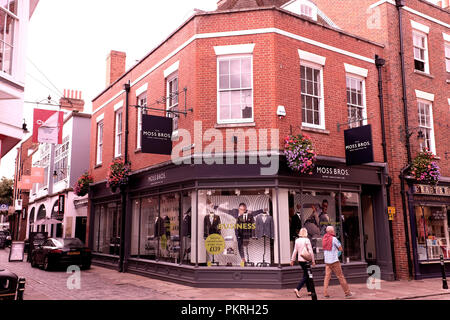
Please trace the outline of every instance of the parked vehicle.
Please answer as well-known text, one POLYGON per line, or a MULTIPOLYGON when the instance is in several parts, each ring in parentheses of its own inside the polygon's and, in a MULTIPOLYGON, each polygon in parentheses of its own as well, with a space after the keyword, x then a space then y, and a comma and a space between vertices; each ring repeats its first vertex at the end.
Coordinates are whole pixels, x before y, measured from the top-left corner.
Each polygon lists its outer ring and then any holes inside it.
POLYGON ((5 230, 1 230, 3 231, 0 231, 0 249, 4 249, 7 245, 9 233, 5 230))
POLYGON ((91 265, 91 250, 85 246, 83 242, 77 238, 49 238, 40 246, 33 250, 31 258, 31 267, 42 267, 45 271, 50 270, 58 266, 80 265, 82 269, 89 269, 91 265))

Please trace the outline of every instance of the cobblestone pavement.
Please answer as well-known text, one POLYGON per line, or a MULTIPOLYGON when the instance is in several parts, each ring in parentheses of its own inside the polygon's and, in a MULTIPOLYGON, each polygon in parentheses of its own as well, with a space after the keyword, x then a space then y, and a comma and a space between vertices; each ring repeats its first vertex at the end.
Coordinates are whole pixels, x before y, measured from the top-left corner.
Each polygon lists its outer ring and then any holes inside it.
MULTIPOLYGON (((9 249, 0 250, 0 267, 7 269, 26 279, 25 300, 300 300, 294 296, 293 289, 223 289, 195 288, 149 278, 94 266, 89 270, 81 271, 81 288, 69 290, 67 286, 67 281, 71 275, 66 273, 65 270, 46 272, 40 269, 31 268, 30 264, 25 262, 8 262, 9 249)), ((365 284, 350 284, 351 290, 356 294, 354 299, 361 300, 423 299, 434 300, 450 300, 450 290, 442 290, 442 279, 431 279, 416 281, 397 281, 391 282, 381 281, 381 290, 369 290, 365 284)), ((343 299, 343 292, 339 286, 331 286, 329 290, 330 300, 338 300, 343 299)), ((323 287, 317 287, 318 300, 324 299, 321 291, 323 287)), ((309 300, 303 288, 301 300, 309 300)))

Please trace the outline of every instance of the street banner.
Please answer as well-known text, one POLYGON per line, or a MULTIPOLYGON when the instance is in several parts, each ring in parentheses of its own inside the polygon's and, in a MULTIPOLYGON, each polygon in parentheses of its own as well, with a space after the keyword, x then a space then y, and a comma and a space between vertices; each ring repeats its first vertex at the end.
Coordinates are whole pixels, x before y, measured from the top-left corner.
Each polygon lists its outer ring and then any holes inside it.
POLYGON ((368 125, 345 130, 344 135, 345 141, 346 163, 347 166, 354 165, 369 163, 374 161, 372 135, 371 125, 368 125))
POLYGON ((22 176, 21 181, 18 181, 17 186, 18 189, 25 190, 31 190, 33 185, 33 182, 31 176, 22 176))
POLYGON ((44 168, 34 167, 32 167, 31 170, 31 174, 30 178, 33 183, 38 183, 43 184, 44 182, 44 168))
POLYGON ((155 116, 151 115, 142 115, 142 152, 145 153, 167 155, 171 155, 172 151, 172 139, 173 123, 173 119, 168 117, 155 116))
POLYGON ((62 130, 64 118, 64 112, 48 110, 38 109, 34 109, 33 128, 33 137, 32 142, 38 143, 62 144, 62 130))

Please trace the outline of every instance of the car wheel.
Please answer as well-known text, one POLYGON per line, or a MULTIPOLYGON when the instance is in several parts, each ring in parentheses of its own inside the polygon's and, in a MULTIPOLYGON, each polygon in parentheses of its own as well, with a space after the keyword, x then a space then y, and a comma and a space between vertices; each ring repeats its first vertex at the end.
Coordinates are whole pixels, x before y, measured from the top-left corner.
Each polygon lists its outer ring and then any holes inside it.
POLYGON ((51 270, 51 268, 48 256, 46 256, 44 260, 44 264, 43 267, 45 271, 47 271, 51 270))

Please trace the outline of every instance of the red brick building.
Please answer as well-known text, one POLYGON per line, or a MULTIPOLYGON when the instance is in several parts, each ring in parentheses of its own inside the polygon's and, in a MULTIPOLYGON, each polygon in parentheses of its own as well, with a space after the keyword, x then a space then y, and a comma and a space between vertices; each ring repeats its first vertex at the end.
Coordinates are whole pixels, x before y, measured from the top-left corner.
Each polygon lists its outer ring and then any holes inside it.
POLYGON ((388 142, 389 169, 393 182, 390 191, 392 195, 391 205, 396 207, 397 213, 393 222, 398 277, 404 278, 413 276, 417 278, 433 276, 440 276, 439 265, 440 253, 448 260, 450 251, 448 227, 450 220, 450 188, 450 160, 449 119, 450 97, 450 19, 448 1, 441 2, 440 7, 423 0, 393 1, 350 1, 316 0, 317 5, 340 27, 385 45, 386 67, 384 71, 385 82, 385 107, 388 142), (403 190, 400 176, 401 172, 422 148, 427 146, 438 158, 442 177, 437 189, 409 178, 411 170, 405 169, 406 180, 403 190), (402 48, 404 53, 404 94, 402 75, 402 57, 398 54, 402 48), (420 131, 425 137, 425 143, 418 139, 420 131), (410 137, 408 147, 406 134, 410 137), (408 242, 410 247, 408 260, 408 242), (345 14, 351 10, 351 15, 345 14))
MULTIPOLYGON (((301 224, 308 229, 319 261, 323 261, 321 238, 325 225, 335 225, 338 236, 344 244, 344 269, 349 281, 367 281, 367 264, 378 264, 383 279, 392 279, 393 275, 385 190, 387 170, 383 157, 380 103, 378 96, 378 72, 374 56, 384 56, 384 45, 335 28, 333 22, 308 0, 303 6, 282 1, 221 1, 216 12, 198 12, 186 21, 163 42, 129 70, 123 70, 125 55, 113 51, 107 61, 109 86, 93 100, 90 168, 95 180, 90 192, 89 243, 93 250, 95 263, 199 286, 239 286, 286 287, 296 282, 299 268, 289 266, 293 241, 298 230, 294 223, 297 212, 301 224), (173 146, 189 160, 183 165, 175 165, 169 156, 142 153, 141 143, 141 109, 135 105, 146 106, 146 114, 173 117, 175 140, 173 146), (284 137, 290 133, 310 136, 318 156, 318 164, 311 175, 301 175, 289 169, 283 155, 284 137), (370 164, 348 167, 345 163, 344 129, 371 124, 374 158, 370 164), (132 172, 125 192, 113 192, 105 185, 109 167, 113 160, 126 157, 132 172), (270 216, 272 231, 250 237, 236 231, 237 208, 242 202, 255 214, 252 218, 257 230, 266 223, 265 212, 270 216), (212 136, 225 146, 222 157, 231 156, 232 164, 212 163, 198 157, 211 149, 212 136), (262 162, 250 163, 251 155, 267 155, 267 149, 280 169, 268 175, 261 174, 262 162), (211 253, 206 237, 217 233, 221 234, 223 242, 220 252, 211 253), (247 161, 242 164, 234 162, 236 154, 247 161), (265 135, 269 135, 269 145, 262 144, 265 135), (211 228, 219 220, 219 232, 211 228), (187 112, 175 115, 169 111, 187 112), (276 140, 270 147, 270 137, 276 140)), ((324 264, 314 269, 319 281, 324 278, 324 264)))

